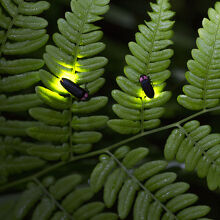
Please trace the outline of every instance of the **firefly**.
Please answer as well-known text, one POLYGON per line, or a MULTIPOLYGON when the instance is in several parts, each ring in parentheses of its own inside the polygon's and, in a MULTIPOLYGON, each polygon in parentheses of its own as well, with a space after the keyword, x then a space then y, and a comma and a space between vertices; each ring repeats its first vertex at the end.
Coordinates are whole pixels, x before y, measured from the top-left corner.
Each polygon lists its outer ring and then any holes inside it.
POLYGON ((148 98, 153 98, 154 96, 154 91, 150 77, 145 75, 141 75, 139 79, 139 81, 141 85, 141 86, 145 93, 148 98))
POLYGON ((82 88, 78 85, 70 80, 66 78, 62 78, 60 81, 61 85, 71 94, 77 98, 81 101, 85 101, 89 99, 89 94, 87 90, 86 92, 86 90, 82 88))

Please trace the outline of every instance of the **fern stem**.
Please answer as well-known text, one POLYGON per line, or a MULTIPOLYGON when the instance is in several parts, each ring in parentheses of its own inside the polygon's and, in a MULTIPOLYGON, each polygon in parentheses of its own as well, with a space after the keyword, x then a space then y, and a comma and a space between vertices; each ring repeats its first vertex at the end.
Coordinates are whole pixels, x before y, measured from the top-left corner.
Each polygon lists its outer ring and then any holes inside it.
POLYGON ((146 75, 150 74, 149 73, 149 71, 148 71, 151 60, 153 50, 155 41, 156 35, 158 31, 161 20, 161 15, 164 1, 163 0, 161 4, 158 5, 160 5, 159 12, 159 18, 156 24, 155 31, 153 32, 152 43, 150 46, 149 53, 148 51, 149 57, 149 58, 146 65, 146 75))
POLYGON ((185 122, 194 118, 200 115, 210 112, 220 110, 220 106, 216 106, 218 107, 214 107, 209 109, 204 109, 201 111, 191 115, 191 116, 188 117, 177 122, 176 121, 177 126, 179 124, 185 123, 185 122))
POLYGON ((46 168, 30 176, 25 177, 21 179, 14 181, 10 183, 8 183, 0 187, 0 192, 2 192, 17 185, 27 182, 34 178, 37 178, 44 175, 45 174, 60 167, 61 167, 67 163, 67 162, 62 161, 53 165, 49 166, 46 168))
MULTIPOLYGON (((84 27, 86 23, 86 19, 88 18, 90 8, 91 8, 93 1, 91 1, 89 6, 88 6, 86 11, 85 12, 85 16, 83 17, 82 24, 79 29, 78 34, 76 40, 77 38, 75 45, 73 53, 74 58, 72 66, 73 66, 72 72, 71 72, 74 76, 76 73, 75 68, 78 58, 77 54, 78 55, 80 43, 81 41, 81 37, 83 33, 84 27)), ((72 117, 73 115, 70 106, 69 112, 70 110, 70 114, 69 131, 69 145, 70 157, 70 161, 73 157, 72 144, 72 138, 73 130, 71 125, 72 121, 72 117)), ((71 104, 73 101, 72 96, 71 98, 71 104)))
POLYGON ((73 218, 62 206, 54 197, 44 186, 35 176, 33 179, 39 186, 43 191, 45 195, 47 195, 59 209, 65 213, 65 215, 67 215, 69 219, 74 220, 73 218))
POLYGON ((142 102, 141 111, 141 133, 145 132, 144 131, 144 103, 142 97, 141 100, 141 104, 142 102))
POLYGON ((150 195, 153 200, 154 200, 158 203, 160 204, 160 205, 163 209, 177 220, 178 218, 162 203, 154 196, 155 195, 151 193, 137 178, 130 173, 127 169, 111 152, 107 150, 106 153, 110 155, 118 164, 127 174, 130 178, 140 186, 146 193, 150 195))
POLYGON ((75 38, 77 39, 75 45, 73 55, 74 56, 73 67, 72 74, 75 74, 75 66, 77 62, 78 57, 77 56, 80 44, 82 34, 83 34, 84 27, 86 23, 86 19, 88 18, 90 8, 91 8, 93 1, 91 1, 89 6, 88 6, 86 11, 85 12, 85 16, 83 17, 82 24, 80 27, 79 31, 78 32, 78 36, 75 38))
MULTIPOLYGON (((69 145, 70 159, 74 158, 73 157, 72 144, 72 136, 73 130, 71 125, 72 121, 72 115, 71 106, 69 110, 70 111, 70 115, 69 119, 70 117, 69 124, 69 145)), ((70 95, 71 102, 72 104, 72 100, 73 100, 71 96, 70 95)))
POLYGON ((26 182, 29 181, 35 177, 36 178, 42 176, 51 171, 61 167, 69 163, 82 159, 92 157, 113 149, 127 143, 135 140, 139 138, 150 134, 159 132, 168 129, 175 127, 179 127, 179 125, 200 115, 210 112, 220 110, 220 106, 218 106, 213 108, 207 109, 205 109, 177 122, 158 128, 148 131, 142 133, 123 140, 119 142, 102 149, 88 153, 86 154, 73 157, 71 160, 67 161, 62 161, 48 167, 43 170, 36 173, 30 176, 25 177, 21 179, 6 184, 0 187, 0 192, 2 192, 10 188, 15 186, 26 182))

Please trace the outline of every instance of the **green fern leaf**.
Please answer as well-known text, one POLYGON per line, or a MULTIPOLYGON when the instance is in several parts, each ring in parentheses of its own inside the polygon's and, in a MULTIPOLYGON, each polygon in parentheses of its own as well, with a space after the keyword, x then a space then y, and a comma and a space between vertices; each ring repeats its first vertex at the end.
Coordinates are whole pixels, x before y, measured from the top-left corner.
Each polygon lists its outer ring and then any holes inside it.
POLYGON ((173 54, 173 49, 165 49, 172 44, 171 38, 172 34, 172 27, 175 22, 168 20, 173 17, 174 13, 170 9, 170 5, 168 0, 157 0, 157 3, 152 3, 151 7, 153 11, 148 13, 152 21, 146 22, 145 20, 145 25, 139 25, 139 32, 135 35, 137 43, 133 42, 129 42, 129 48, 132 54, 125 57, 127 65, 124 70, 126 77, 120 76, 116 79, 118 85, 124 91, 114 90, 112 92, 112 96, 119 104, 113 105, 113 110, 116 115, 122 119, 113 119, 108 122, 108 126, 119 133, 124 134, 133 134, 157 127, 160 123, 160 118, 164 112, 164 107, 160 107, 170 99, 171 93, 167 91, 162 92, 165 86, 165 82, 170 76, 170 71, 166 69, 170 66, 170 59, 173 54), (139 82, 139 79, 142 74, 149 76, 152 81, 155 94, 154 99, 147 98, 143 91, 139 82))
POLYGON ((182 88, 185 95, 178 96, 178 102, 183 106, 188 109, 193 110, 197 110, 214 107, 218 105, 220 96, 220 84, 219 65, 220 59, 218 55, 220 51, 218 46, 219 42, 219 38, 220 14, 220 4, 218 1, 215 6, 215 9, 211 8, 208 11, 209 19, 204 18, 202 23, 204 28, 199 29, 199 37, 196 42, 198 49, 193 49, 192 54, 193 60, 189 60, 187 64, 189 71, 185 75, 186 78, 190 85, 186 85, 182 88))
POLYGON ((138 148, 129 151, 128 147, 124 146, 117 150, 114 154, 107 152, 110 156, 106 155, 101 155, 99 159, 100 161, 93 170, 90 179, 90 184, 93 192, 98 193, 104 186, 103 199, 105 204, 109 209, 115 204, 117 199, 117 208, 120 219, 127 219, 133 207, 133 216, 135 220, 142 219, 177 219, 182 216, 186 215, 193 216, 193 218, 199 218, 205 216, 210 210, 210 208, 206 206, 191 206, 196 202, 198 198, 196 195, 186 192, 189 188, 189 184, 182 182, 174 182, 177 176, 174 172, 164 172, 167 166, 167 162, 162 160, 152 161, 148 161, 144 160, 149 152, 148 148, 138 148))
POLYGON ((13 219, 24 219, 28 216, 34 219, 50 219, 54 220, 63 219, 70 219, 79 220, 88 219, 99 220, 104 217, 108 220, 117 220, 118 216, 114 213, 105 210, 105 204, 102 202, 93 200, 93 193, 90 187, 81 185, 82 179, 81 175, 75 174, 70 174, 72 175, 64 176, 57 180, 53 177, 49 176, 44 178, 41 183, 38 179, 35 179, 35 183, 29 183, 26 190, 22 193, 13 209, 13 219))
POLYGON ((57 181, 54 185, 50 186, 49 190, 52 195, 53 195, 55 199, 59 199, 58 200, 62 198, 67 194, 73 190, 82 180, 82 178, 81 176, 77 174, 73 174, 73 175, 66 176, 58 180, 57 181), (62 187, 65 186, 67 187, 62 187))
MULTIPOLYGON (((0 14, 1 20, 0 27, 3 29, 1 33, 1 38, 0 55, 20 55, 29 53, 37 50, 47 42, 48 38, 45 28, 48 22, 44 19, 36 16, 49 8, 49 3, 44 1, 35 3, 20 1, 2 0, 1 5, 4 9, 0 8, 0 14)), ((9 93, 21 91, 25 89, 30 88, 38 82, 40 81, 39 73, 38 69, 42 67, 44 63, 43 60, 37 59, 23 58, 12 60, 6 60, 3 58, 0 59, 0 75, 16 75, 2 78, 0 82, 1 87, 0 92, 9 94, 9 93)), ((34 97, 31 101, 29 97, 29 103, 25 102, 22 107, 22 99, 16 102, 20 102, 20 106, 9 104, 10 102, 14 101, 19 97, 15 96, 4 96, 4 99, 1 99, 1 107, 0 111, 6 112, 25 111, 29 108, 42 104, 38 97, 34 97)))
POLYGON ((73 216, 74 216, 74 219, 78 219, 81 220, 79 219, 85 220, 83 219, 88 219, 101 212, 104 208, 104 204, 101 202, 92 202, 87 204, 86 204, 81 207, 75 212, 73 216))
POLYGON ((71 110, 74 114, 86 114, 91 113, 97 111, 101 108, 105 106, 107 104, 108 100, 108 98, 103 96, 98 96, 100 97, 95 97, 90 99, 89 101, 85 102, 80 102, 74 101, 72 105, 71 110))
POLYGON ((19 200, 19 201, 16 205, 14 211, 14 215, 15 215, 17 219, 23 219, 28 213, 28 212, 32 207, 32 206, 36 204, 41 197, 43 192, 42 191, 39 187, 35 186, 31 186, 30 188, 23 193, 19 200))
MULTIPOLYGON (((65 78, 69 79, 83 88, 89 91, 90 96, 96 93, 105 83, 105 79, 100 77, 104 74, 104 67, 107 63, 107 59, 96 55, 106 47, 103 43, 99 42, 103 34, 99 27, 91 23, 101 19, 103 14, 109 9, 108 5, 109 1, 85 0, 81 1, 77 0, 71 0, 71 6, 72 12, 65 12, 65 19, 59 19, 57 23, 60 33, 54 33, 53 38, 56 46, 47 45, 44 57, 45 62, 50 72, 44 70, 40 70, 40 77, 45 87, 40 86, 36 87, 36 93, 41 100, 51 108, 32 108, 28 111, 33 117, 45 124, 41 127, 33 127, 27 130, 29 136, 41 141, 64 143, 69 146, 68 153, 84 153, 92 149, 92 144, 98 142, 102 137, 101 132, 94 131, 105 127, 108 117, 106 116, 93 116, 90 113, 97 111, 107 104, 107 97, 96 97, 84 102, 78 101, 74 96, 68 97, 69 93, 60 83, 61 78, 65 78), (85 117, 84 114, 90 114, 90 116, 85 117)), ((40 153, 43 158, 49 157, 41 150, 36 148, 28 151, 31 155, 40 153), (34 150, 40 150, 38 153, 34 150)), ((61 154, 66 152, 63 147, 59 153, 59 158, 62 158, 61 154)), ((48 152, 53 149, 47 148, 48 152)))
POLYGON ((0 82, 0 91, 3 92, 13 92, 17 91, 21 89, 25 89, 30 87, 35 84, 40 80, 39 73, 37 72, 29 72, 27 73, 21 74, 10 77, 4 77, 0 82))
POLYGON ((51 144, 44 144, 39 145, 35 144, 35 145, 32 144, 26 151, 26 153, 30 155, 39 157, 40 158, 44 159, 48 161, 63 160, 67 160, 69 155, 69 152, 68 145, 64 144, 60 146, 55 146, 51 144))
POLYGON ((46 32, 47 21, 43 18, 37 16, 49 8, 50 4, 45 1, 40 1, 36 3, 30 2, 26 2, 22 0, 2 0, 0 4, 0 28, 1 26, 0 42, 0 111, 5 116, 0 118, 0 135, 3 135, 7 137, 1 139, 1 150, 5 152, 4 158, 1 165, 1 169, 3 169, 5 180, 11 175, 38 168, 40 168, 45 165, 45 161, 37 157, 32 156, 28 156, 28 148, 33 147, 32 143, 24 141, 24 143, 21 138, 16 138, 16 136, 24 137, 28 136, 26 129, 30 127, 42 125, 41 123, 32 121, 26 118, 26 112, 29 108, 38 106, 43 103, 34 92, 33 87, 40 81, 39 70, 44 64, 44 60, 34 58, 29 54, 36 51, 46 44, 49 37, 46 32), (9 113, 7 112, 13 112, 13 118, 9 113), (9 118, 14 120, 6 120, 9 118), (7 136, 15 136, 13 138, 7 136))
POLYGON ((199 177, 202 178, 207 177, 207 183, 210 190, 214 190, 218 187, 220 187, 219 183, 220 179, 220 167, 219 163, 220 151, 220 134, 216 133, 210 134, 211 130, 211 127, 207 125, 200 126, 199 122, 195 120, 188 122, 182 127, 173 130, 167 140, 164 151, 165 158, 168 160, 178 159, 176 160, 180 162, 185 162, 185 166, 186 170, 191 171, 196 170, 199 177))
POLYGON ((28 128, 27 131, 28 135, 38 140, 41 140, 54 142, 58 142, 62 143, 67 141, 68 139, 68 127, 64 127, 52 126, 43 125, 41 126, 28 128))
POLYGON ((11 120, 7 120, 3 117, 0 117, 0 133, 4 135, 17 136, 27 136, 27 134, 26 129, 30 127, 43 125, 39 122, 33 121, 25 121, 11 120))
POLYGON ((22 173, 22 172, 36 169, 41 167, 45 165, 45 161, 39 158, 30 156, 21 156, 19 157, 12 158, 10 157, 2 159, 1 158, 0 167, 0 175, 1 177, 5 177, 7 179, 8 176, 22 173))
POLYGON ((29 112, 32 117, 35 118, 35 119, 48 124, 49 125, 65 125, 69 122, 70 118, 70 112, 69 112, 66 110, 65 110, 62 112, 57 111, 47 108, 39 107, 35 107, 37 108, 31 108, 29 112))
POLYGON ((0 97, 0 111, 7 112, 16 112, 25 111, 30 108, 34 106, 38 106, 38 105, 42 104, 42 101, 38 98, 36 94, 26 94, 24 95, 18 95, 12 96, 6 97, 8 96, 2 95, 0 97))
POLYGON ((114 213, 107 212, 105 213, 100 213, 90 219, 93 220, 103 220, 101 219, 110 220, 117 220, 118 218, 118 216, 114 213))
POLYGON ((44 64, 43 60, 37 59, 25 59, 13 60, 9 60, 1 59, 0 62, 0 73, 3 74, 8 74, 13 75, 22 73, 27 72, 33 71, 42 67, 44 64))
MULTIPOLYGON (((48 161, 65 160, 67 160, 69 156, 70 151, 77 154, 84 153, 92 149, 92 144, 74 144, 70 150, 68 144, 57 145, 51 144, 45 143, 47 144, 41 144, 29 142, 25 141, 20 138, 17 137, 13 138, 7 135, 4 139, 0 137, 0 157, 4 158, 9 154, 16 154, 18 153, 22 155, 29 155, 38 157, 48 161)), ((17 127, 17 129, 15 132, 15 127, 9 127, 9 125, 4 129, 10 129, 11 135, 19 136, 24 136, 26 133, 26 127, 23 128, 23 131, 21 126, 17 127)), ((98 135, 100 134, 95 134, 98 135)))
POLYGON ((14 207, 19 197, 19 195, 17 194, 10 194, 12 195, 8 195, 2 196, 2 199, 0 203, 0 218, 3 219, 8 220, 13 219, 13 212, 10 211, 13 210, 14 207))

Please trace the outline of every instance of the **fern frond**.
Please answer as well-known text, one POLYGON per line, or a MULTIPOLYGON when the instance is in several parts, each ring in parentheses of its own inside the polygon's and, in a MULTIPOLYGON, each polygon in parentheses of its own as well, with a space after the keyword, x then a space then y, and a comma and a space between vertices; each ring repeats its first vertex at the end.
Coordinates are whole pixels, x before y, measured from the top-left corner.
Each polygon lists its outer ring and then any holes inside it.
POLYGON ((102 133, 94 130, 99 130, 105 126, 108 119, 108 116, 94 116, 90 114, 105 106, 107 102, 107 97, 92 97, 90 100, 81 102, 74 97, 70 97, 68 92, 60 83, 61 78, 66 78, 79 85, 83 88, 89 91, 90 97, 103 86, 105 79, 101 77, 104 72, 104 67, 107 63, 107 58, 96 55, 106 47, 103 43, 99 42, 103 34, 99 27, 91 23, 101 19, 103 14, 109 9, 108 5, 109 1, 91 0, 71 0, 71 6, 72 12, 65 12, 65 19, 58 19, 58 28, 60 32, 53 35, 53 39, 56 45, 47 45, 44 57, 45 62, 50 72, 43 70, 40 71, 40 77, 45 87, 39 86, 35 89, 38 96, 49 108, 32 108, 29 112, 32 117, 42 122, 44 124, 40 127, 29 128, 27 132, 31 137, 41 141, 64 143, 69 146, 68 151, 74 153, 84 153, 92 149, 92 144, 98 142, 102 137, 102 133), (91 115, 85 117, 86 113, 91 115))
MULTIPOLYGON (((4 158, 1 158, 0 167, 0 173, 1 179, 4 178, 4 182, 6 182, 8 177, 8 176, 22 173, 22 172, 39 169, 39 168, 43 167, 46 163, 45 161, 37 157, 28 156, 12 157, 10 156, 3 159, 4 158)), ((0 181, 2 184, 3 182, 0 181)))
POLYGON ((189 71, 185 75, 186 78, 190 85, 186 85, 182 88, 185 95, 179 95, 178 100, 179 104, 190 110, 197 110, 214 107, 218 105, 220 96, 220 67, 219 65, 220 59, 219 55, 220 51, 219 47, 220 25, 220 2, 215 3, 215 9, 211 8, 208 11, 208 15, 209 19, 204 18, 202 23, 203 27, 198 30, 199 36, 196 42, 198 49, 193 49, 192 54, 193 60, 189 60, 187 64, 189 71))
POLYGON ((50 4, 45 1, 40 1, 35 3, 22 0, 0 0, 0 26, 1 28, 0 41, 0 112, 5 116, 0 118, 0 135, 4 135, 5 137, 1 139, 1 151, 5 152, 0 166, 1 174, 6 182, 9 175, 13 175, 40 168, 46 164, 46 162, 39 158, 28 154, 27 149, 33 145, 29 142, 23 142, 21 138, 15 138, 18 136, 22 138, 28 136, 26 129, 30 127, 42 125, 37 121, 22 120, 22 117, 18 118, 13 116, 13 120, 7 120, 12 117, 7 112, 18 112, 20 116, 22 112, 26 112, 29 108, 39 106, 42 102, 33 91, 33 87, 40 81, 39 70, 44 64, 44 60, 40 59, 32 58, 31 52, 35 52, 36 51, 46 44, 49 37, 46 32, 47 21, 43 18, 37 16, 49 8, 50 4))
POLYGON ((194 120, 188 122, 184 124, 184 126, 173 130, 167 140, 164 151, 165 158, 168 160, 172 160, 175 159, 180 162, 184 162, 186 170, 191 171, 196 170, 199 177, 202 178, 206 177, 208 186, 210 190, 214 190, 218 187, 220 187, 220 134, 218 133, 214 133, 210 134, 212 128, 208 125, 202 125, 201 127, 199 121, 194 120))
POLYGON ((117 201, 117 208, 120 219, 127 219, 130 212, 133 212, 133 219, 137 220, 140 219, 196 219, 204 216, 209 212, 210 208, 207 206, 192 206, 199 198, 194 194, 186 192, 190 186, 186 183, 182 182, 174 182, 177 176, 172 172, 164 172, 167 166, 167 162, 162 160, 151 161, 145 162, 144 160, 150 151, 146 148, 137 148, 131 151, 126 145, 120 148, 113 154, 109 152, 105 155, 101 155, 99 159, 100 161, 96 166, 92 172, 90 182, 92 190, 96 193, 100 191, 104 186, 103 197, 105 205, 110 209, 117 201))
POLYGON ((103 202, 95 201, 90 201, 93 197, 94 194, 91 189, 87 186, 79 186, 82 181, 82 177, 77 174, 73 174, 68 176, 63 177, 57 180, 50 176, 45 178, 41 182, 35 178, 35 183, 29 183, 27 188, 22 194, 18 200, 14 208, 14 219, 24 219, 28 216, 32 216, 32 219, 43 219, 47 220, 52 219, 52 220, 59 219, 70 219, 79 220, 88 219, 99 220, 103 217, 112 220, 116 220, 118 216, 114 213, 104 211, 105 206, 103 202))
POLYGON ((34 106, 38 106, 38 105, 42 104, 42 101, 38 98, 36 94, 31 94, 19 95, 11 96, 7 97, 6 95, 1 95, 0 98, 0 111, 5 112, 16 112, 25 111, 30 108, 34 106))
POLYGON ((29 155, 39 157, 46 160, 50 161, 51 160, 57 160, 61 159, 64 160, 69 157, 68 156, 69 152, 68 150, 68 146, 64 144, 60 146, 56 146, 48 144, 38 144, 22 140, 21 138, 15 137, 6 136, 5 138, 0 139, 0 156, 5 158, 7 154, 8 155, 19 155, 17 154, 25 155, 29 155))
MULTIPOLYGON (((3 30, 1 32, 1 37, 0 56, 9 55, 19 55, 28 54, 39 49, 41 47, 46 44, 48 37, 44 28, 47 26, 47 21, 40 17, 36 16, 49 8, 49 3, 45 1, 41 1, 36 3, 28 2, 21 0, 14 1, 8 0, 2 0, 0 10, 0 26, 3 30)), ((8 60, 1 58, 0 61, 0 75, 6 76, 0 80, 0 92, 8 95, 3 97, 1 100, 1 107, 0 111, 7 112, 11 112, 26 111, 28 108, 36 106, 42 103, 34 94, 28 94, 29 98, 24 95, 24 99, 17 100, 18 97, 9 95, 10 93, 24 90, 31 87, 40 81, 39 70, 44 64, 43 60, 39 59, 23 58, 8 60), (10 104, 11 102, 16 100, 20 104, 14 105, 10 104), (24 102, 24 106, 21 102, 28 98, 30 102, 24 102)))
POLYGON ((26 129, 30 127, 36 126, 40 126, 41 124, 40 122, 32 121, 27 121, 11 120, 7 120, 3 117, 0 117, 0 134, 2 134, 6 136, 8 135, 11 136, 27 136, 27 134, 26 129))
POLYGON ((126 55, 125 59, 127 64, 124 69, 125 76, 120 76, 116 78, 117 83, 122 90, 113 90, 112 95, 118 104, 113 105, 113 111, 120 119, 114 119, 109 121, 108 124, 112 129, 122 134, 132 134, 157 127, 160 123, 160 117, 163 115, 164 107, 160 107, 170 99, 171 93, 167 91, 162 92, 165 86, 165 82, 170 76, 170 71, 166 69, 170 66, 170 59, 173 54, 173 49, 165 49, 172 44, 171 38, 172 34, 172 27, 174 22, 170 20, 174 14, 170 9, 170 5, 168 0, 157 0, 157 3, 151 3, 151 7, 153 11, 148 13, 151 19, 149 22, 145 21, 145 25, 139 25, 139 32, 135 34, 136 42, 129 42, 129 48, 132 54, 133 55, 126 55), (147 97, 141 87, 139 79, 142 74, 149 76, 152 81, 155 94, 154 98, 151 99, 147 97))

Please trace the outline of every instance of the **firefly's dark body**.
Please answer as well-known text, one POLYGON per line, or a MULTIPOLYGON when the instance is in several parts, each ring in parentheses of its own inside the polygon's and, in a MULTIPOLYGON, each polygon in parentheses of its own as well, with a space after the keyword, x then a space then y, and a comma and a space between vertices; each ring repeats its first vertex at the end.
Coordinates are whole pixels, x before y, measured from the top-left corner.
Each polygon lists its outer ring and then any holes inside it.
POLYGON ((145 93, 148 98, 153 98, 154 96, 154 91, 151 81, 150 77, 145 75, 141 75, 139 79, 139 81, 141 84, 141 86, 145 93))
POLYGON ((60 81, 61 85, 70 93, 77 98, 82 101, 87 100, 89 97, 89 95, 87 91, 76 84, 70 80, 65 78, 62 78, 60 81))

